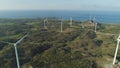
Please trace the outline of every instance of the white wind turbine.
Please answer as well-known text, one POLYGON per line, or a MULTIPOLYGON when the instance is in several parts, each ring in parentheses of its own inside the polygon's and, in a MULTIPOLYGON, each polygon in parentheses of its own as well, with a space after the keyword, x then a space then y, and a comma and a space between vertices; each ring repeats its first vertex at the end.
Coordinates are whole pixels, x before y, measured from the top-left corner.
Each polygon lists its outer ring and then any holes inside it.
POLYGON ((117 54, 120 41, 120 33, 117 39, 117 44, 115 53, 113 61, 113 66, 115 63, 117 54))
POLYGON ((72 27, 73 21, 71 16, 70 19, 70 27, 72 27))
POLYGON ((94 22, 95 32, 97 31, 97 22, 95 22, 95 15, 93 19, 94 22))
POLYGON ((47 29, 46 23, 48 22, 47 18, 45 19, 44 20, 44 29, 47 29))
POLYGON ((61 32, 63 32, 63 19, 61 19, 61 32))
POLYGON ((93 20, 92 16, 89 16, 89 24, 90 22, 92 27, 93 25, 93 20))
POLYGON ((28 34, 25 35, 15 43, 8 42, 2 41, 0 41, 1 42, 9 44, 14 46, 16 58, 17 66, 17 68, 20 68, 19 58, 18 55, 17 46, 24 38, 28 36, 28 34))

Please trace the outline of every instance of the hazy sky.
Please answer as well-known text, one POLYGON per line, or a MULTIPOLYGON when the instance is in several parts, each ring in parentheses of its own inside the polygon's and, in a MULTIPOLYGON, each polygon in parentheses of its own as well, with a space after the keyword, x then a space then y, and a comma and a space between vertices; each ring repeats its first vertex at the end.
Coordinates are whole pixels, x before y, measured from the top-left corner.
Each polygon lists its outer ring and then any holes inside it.
POLYGON ((0 0, 0 10, 120 10, 120 0, 0 0))

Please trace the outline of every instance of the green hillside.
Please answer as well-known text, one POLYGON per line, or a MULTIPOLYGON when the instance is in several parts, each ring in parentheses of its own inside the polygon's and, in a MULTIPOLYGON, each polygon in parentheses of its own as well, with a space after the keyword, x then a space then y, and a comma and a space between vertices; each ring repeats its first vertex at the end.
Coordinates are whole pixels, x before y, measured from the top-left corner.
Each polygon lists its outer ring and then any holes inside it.
MULTIPOLYGON (((91 23, 87 22, 73 21, 73 25, 74 26, 70 27, 70 23, 68 20, 64 20, 63 23, 63 32, 59 32, 61 31, 61 24, 59 19, 55 18, 48 18, 48 22, 46 22, 46 27, 48 28, 44 28, 44 19, 42 18, 38 19, 0 19, 0 41, 3 41, 10 42, 14 43, 27 33, 29 33, 27 37, 17 46, 19 57, 20 64, 21 68, 106 68, 107 65, 108 67, 112 65, 112 61, 114 56, 115 49, 118 35, 110 35, 113 34, 119 34, 120 24, 104 24, 98 23, 97 32, 94 32, 94 26, 90 26, 91 23), (107 34, 107 35, 105 34, 106 32, 107 34), (84 29, 83 27, 84 24, 84 29)), ((0 42, 0 68, 17 68, 16 60, 15 56, 14 47, 13 45, 5 44, 7 43, 0 42)), ((120 60, 120 49, 119 49, 117 57, 118 63, 119 63, 120 60)), ((117 64, 113 67, 119 67, 119 65, 120 64, 117 64)))

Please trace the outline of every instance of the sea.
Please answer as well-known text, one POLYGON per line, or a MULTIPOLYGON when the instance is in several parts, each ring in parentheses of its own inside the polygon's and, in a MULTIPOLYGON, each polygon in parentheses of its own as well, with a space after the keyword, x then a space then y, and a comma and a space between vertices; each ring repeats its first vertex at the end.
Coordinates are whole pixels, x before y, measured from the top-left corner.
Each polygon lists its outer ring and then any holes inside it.
POLYGON ((88 10, 84 11, 80 10, 79 11, 75 10, 0 10, 0 18, 45 18, 49 17, 60 18, 67 20, 71 19, 70 18, 71 16, 73 20, 84 21, 86 21, 90 19, 90 16, 92 20, 93 19, 97 22, 102 23, 106 23, 119 24, 120 22, 120 11, 86 11, 88 10))

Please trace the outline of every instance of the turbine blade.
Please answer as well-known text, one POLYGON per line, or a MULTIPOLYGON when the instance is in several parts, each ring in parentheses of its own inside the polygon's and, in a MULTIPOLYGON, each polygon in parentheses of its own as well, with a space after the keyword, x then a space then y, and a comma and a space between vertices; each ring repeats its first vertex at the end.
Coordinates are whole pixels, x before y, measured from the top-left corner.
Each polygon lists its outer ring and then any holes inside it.
POLYGON ((13 43, 12 43, 4 41, 0 41, 0 42, 10 44, 15 44, 13 43))
POLYGON ((118 40, 120 40, 120 33, 117 39, 118 40))
POLYGON ((16 45, 21 42, 24 38, 28 36, 28 34, 25 35, 15 43, 16 45))

